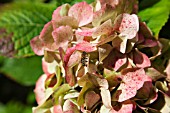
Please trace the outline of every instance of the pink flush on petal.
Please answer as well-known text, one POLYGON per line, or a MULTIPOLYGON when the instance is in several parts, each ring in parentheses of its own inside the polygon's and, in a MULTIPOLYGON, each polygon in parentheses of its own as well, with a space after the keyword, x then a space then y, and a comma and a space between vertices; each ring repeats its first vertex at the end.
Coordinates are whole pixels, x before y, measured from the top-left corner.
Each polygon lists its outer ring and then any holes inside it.
POLYGON ((65 77, 66 81, 70 86, 74 86, 76 83, 76 79, 74 73, 73 75, 73 71, 71 67, 70 69, 68 66, 65 66, 65 77))
POLYGON ((122 37, 126 37, 127 39, 131 39, 135 37, 139 29, 139 21, 137 15, 133 14, 132 15, 125 13, 123 14, 121 14, 116 18, 114 24, 115 22, 114 28, 115 30, 119 30, 117 31, 121 33, 119 35, 122 37))
POLYGON ((44 54, 44 44, 39 38, 39 36, 37 36, 33 38, 30 42, 31 47, 35 54, 40 56, 44 54))
POLYGON ((81 36, 92 36, 92 35, 95 30, 95 28, 91 29, 88 29, 76 30, 76 34, 80 35, 81 36))
POLYGON ((36 96, 36 100, 38 104, 39 105, 43 104, 45 96, 45 81, 47 77, 47 76, 48 75, 44 74, 41 76, 40 77, 36 83, 36 85, 34 91, 36 96))
POLYGON ((147 101, 145 101, 144 105, 147 105, 153 103, 155 100, 156 102, 156 100, 158 96, 157 92, 154 87, 152 83, 153 82, 145 82, 143 86, 143 87, 138 90, 138 95, 141 95, 145 97, 146 98, 147 96, 147 101))
POLYGON ((149 58, 148 57, 148 56, 141 52, 137 50, 136 50, 133 55, 133 60, 137 67, 143 68, 151 66, 151 63, 149 58))
POLYGON ((66 66, 68 62, 70 57, 76 49, 75 47, 70 47, 72 48, 68 48, 64 57, 64 61, 65 65, 66 66))
POLYGON ((79 51, 74 51, 72 55, 69 57, 69 62, 68 60, 67 66, 71 68, 79 63, 80 63, 81 59, 81 54, 83 54, 79 51))
POLYGON ((62 106, 60 105, 54 105, 53 112, 54 113, 63 113, 62 106))
POLYGON ((56 67, 57 63, 58 62, 54 61, 51 63, 46 62, 43 57, 42 62, 42 67, 45 74, 48 75, 55 73, 56 71, 54 67, 56 67))
POLYGON ((115 96, 115 98, 119 101, 117 102, 122 102, 131 98, 135 96, 137 92, 137 90, 139 90, 143 85, 145 81, 151 81, 151 80, 145 73, 144 69, 130 68, 128 69, 124 69, 121 76, 122 78, 122 82, 119 87, 114 96, 115 96))
POLYGON ((89 43, 89 42, 84 41, 80 43, 79 43, 75 46, 76 50, 78 50, 88 52, 96 51, 97 49, 96 44, 89 43))
POLYGON ((46 24, 44 26, 39 36, 39 37, 43 42, 48 43, 53 43, 54 41, 52 37, 51 31, 52 32, 53 31, 52 22, 51 21, 46 24))
MULTIPOLYGON (((96 44, 92 44, 88 42, 83 41, 85 42, 79 43, 73 47, 67 49, 66 53, 64 57, 64 66, 66 75, 66 79, 67 83, 70 83, 68 84, 72 86, 75 85, 75 79, 73 74, 71 68, 68 67, 68 62, 72 62, 70 58, 72 57, 70 56, 74 54, 73 53, 77 50, 81 51, 90 52, 97 50, 96 46, 94 45, 96 44)), ((76 59, 75 62, 77 62, 76 59)))
POLYGON ((149 39, 145 39, 143 43, 142 44, 143 46, 148 47, 153 47, 158 45, 158 42, 155 40, 149 39))
POLYGON ((134 103, 132 101, 128 100, 126 101, 121 103, 121 106, 118 106, 118 105, 113 108, 115 109, 113 109, 108 113, 132 113, 132 112, 135 107, 134 103))
POLYGON ((96 29, 93 34, 94 37, 105 34, 109 35, 109 33, 111 33, 113 28, 112 25, 111 19, 108 20, 98 27, 96 29))
POLYGON ((60 11, 62 7, 61 5, 60 7, 59 7, 53 12, 52 16, 52 20, 59 20, 61 18, 60 11))
POLYGON ((80 43, 79 43, 75 46, 67 49, 66 53, 64 57, 64 61, 66 65, 67 64, 71 55, 72 55, 74 51, 79 50, 80 51, 89 52, 96 51, 97 50, 96 45, 97 44, 92 44, 88 42, 84 41, 80 43))
POLYGON ((60 47, 64 48, 64 50, 67 48, 69 40, 70 42, 73 35, 72 28, 69 26, 61 26, 57 28, 52 32, 52 34, 53 38, 56 44, 57 47, 58 45, 57 49, 60 47))
POLYGON ((166 68, 165 71, 167 75, 167 78, 170 79, 170 60, 169 60, 166 68))
POLYGON ((117 5, 119 5, 117 4, 121 1, 119 0, 99 0, 101 4, 102 5, 109 4, 113 7, 115 7, 117 5))
POLYGON ((77 19, 79 23, 79 27, 89 24, 91 21, 92 23, 93 17, 93 9, 90 5, 85 2, 82 2, 78 3, 74 5, 69 9, 68 16, 71 16, 77 19))
POLYGON ((125 63, 126 65, 127 60, 126 55, 122 54, 119 52, 115 50, 112 50, 108 56, 108 58, 107 56, 105 60, 104 58, 103 65, 108 68, 113 68, 115 72, 116 71, 119 70, 125 63))

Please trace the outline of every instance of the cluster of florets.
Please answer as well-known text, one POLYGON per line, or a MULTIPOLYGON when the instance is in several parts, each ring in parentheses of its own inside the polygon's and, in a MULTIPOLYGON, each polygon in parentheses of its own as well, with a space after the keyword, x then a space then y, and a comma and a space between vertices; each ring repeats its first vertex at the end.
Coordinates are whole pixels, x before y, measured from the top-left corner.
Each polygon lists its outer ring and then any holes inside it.
MULTIPOLYGON (((36 55, 44 55, 42 62, 44 73, 39 79, 36 84, 35 92, 38 105, 39 106, 32 109, 34 113, 44 112, 59 113, 81 113, 79 112, 88 113, 132 113, 132 111, 137 109, 144 110, 154 110, 156 109, 146 107, 156 101, 158 96, 158 91, 152 83, 158 79, 165 77, 162 75, 155 77, 158 72, 152 65, 151 60, 158 56, 160 51, 159 41, 154 39, 151 32, 144 22, 141 22, 136 14, 137 10, 137 4, 136 0, 99 0, 89 5, 85 2, 78 3, 72 6, 65 4, 57 8, 52 15, 52 20, 46 24, 39 35, 31 40, 31 46, 36 55), (153 55, 148 55, 146 51, 144 54, 144 49, 149 50, 153 55)), ((162 91, 161 95, 165 95, 162 91)))

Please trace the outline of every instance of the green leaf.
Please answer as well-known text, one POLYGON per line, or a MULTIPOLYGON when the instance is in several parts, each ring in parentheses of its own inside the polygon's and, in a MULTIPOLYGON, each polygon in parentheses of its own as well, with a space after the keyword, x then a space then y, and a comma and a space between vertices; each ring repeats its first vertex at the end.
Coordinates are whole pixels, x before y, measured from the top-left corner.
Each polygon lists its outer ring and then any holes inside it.
POLYGON ((70 84, 63 84, 63 85, 59 87, 56 89, 53 88, 54 91, 55 89, 54 94, 55 95, 53 95, 55 99, 55 103, 58 104, 60 104, 58 102, 59 96, 60 96, 70 90, 72 88, 68 85, 70 84))
POLYGON ((154 34, 154 35, 156 38, 157 40, 158 38, 158 36, 160 31, 167 21, 170 13, 170 4, 169 0, 161 0, 155 4, 151 7, 145 9, 139 12, 139 16, 141 17, 142 21, 145 21, 154 34))
POLYGON ((71 5, 75 5, 73 4, 84 1, 90 4, 91 3, 95 1, 96 0, 56 0, 57 6, 59 6, 63 4, 67 3, 71 5))
POLYGON ((139 3, 139 10, 142 10, 146 8, 150 7, 156 3, 160 1, 161 0, 140 0, 139 3))
POLYGON ((95 1, 96 0, 73 0, 71 3, 72 5, 76 3, 84 1, 90 4, 91 3, 95 1))
POLYGON ((0 105, 0 113, 5 113, 5 107, 1 102, 0 105))
POLYGON ((0 66, 3 64, 4 58, 3 56, 0 56, 0 66))
POLYGON ((33 2, 40 3, 44 2, 44 0, 23 0, 25 1, 21 0, 14 0, 14 2, 30 2, 35 3, 33 2))
POLYGON ((90 89, 94 88, 94 87, 90 82, 86 82, 83 87, 81 91, 79 97, 78 95, 77 103, 79 106, 83 105, 84 101, 85 103, 84 96, 85 98, 85 93, 90 89))
POLYGON ((21 57, 30 56, 34 55, 34 54, 30 46, 30 43, 29 43, 32 38, 38 35, 41 31, 44 25, 51 20, 51 17, 53 12, 55 8, 54 5, 40 4, 42 3, 36 4, 35 4, 28 2, 30 3, 19 3, 9 4, 1 8, 0 22, 0 26, 1 28, 5 28, 8 32, 9 33, 13 33, 12 40, 14 44, 15 56, 17 57, 21 57))
POLYGON ((30 86, 30 85, 34 85, 39 76, 43 73, 41 68, 37 68, 37 67, 41 67, 41 57, 33 56, 35 57, 21 58, 20 59, 14 58, 3 58, 3 62, 1 62, 2 64, 0 67, 0 72, 3 73, 8 76, 12 79, 19 83, 23 85, 30 86))

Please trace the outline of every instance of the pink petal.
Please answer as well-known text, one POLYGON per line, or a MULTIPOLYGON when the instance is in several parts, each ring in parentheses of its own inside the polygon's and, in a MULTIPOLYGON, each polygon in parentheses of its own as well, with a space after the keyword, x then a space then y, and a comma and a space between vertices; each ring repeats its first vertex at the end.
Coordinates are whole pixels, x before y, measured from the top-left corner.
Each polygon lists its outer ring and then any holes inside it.
POLYGON ((113 40, 117 37, 117 34, 113 33, 115 34, 109 35, 111 36, 104 35, 100 36, 98 40, 98 37, 97 40, 95 41, 99 47, 100 44, 101 45, 105 44, 112 41, 113 40))
POLYGON ((99 60, 100 62, 104 60, 109 54, 113 48, 112 47, 110 44, 103 44, 103 45, 98 47, 99 56, 99 60))
MULTIPOLYGON (((152 67, 151 67, 149 68, 148 68, 145 70, 147 75, 152 79, 152 81, 156 82, 157 81, 161 79, 166 78, 166 76, 167 75, 165 75, 156 69, 152 67)), ((170 80, 170 77, 167 76, 167 78, 169 78, 170 80)))
MULTIPOLYGON (((158 108, 159 111, 161 113, 169 113, 170 109, 170 97, 162 91, 160 89, 159 91, 159 97, 156 103, 153 104, 153 108, 157 109, 158 107, 159 109, 158 108)), ((156 113, 155 111, 154 113, 156 113)))
POLYGON ((109 90, 104 88, 100 88, 101 92, 101 95, 102 101, 106 108, 112 108, 111 102, 111 98, 110 91, 109 90))
POLYGON ((104 58, 103 65, 108 68, 112 68, 116 71, 121 67, 127 62, 127 60, 126 56, 115 50, 112 50, 108 56, 108 58, 107 56, 105 60, 104 58))
POLYGON ((97 80, 96 78, 97 82, 100 87, 100 90, 101 88, 108 89, 109 87, 108 81, 105 79, 97 78, 97 80))
POLYGON ((135 96, 137 92, 137 90, 141 88, 143 85, 145 81, 151 81, 151 80, 145 73, 144 69, 130 68, 128 69, 124 69, 122 72, 122 81, 123 81, 120 85, 113 97, 113 101, 115 99, 119 101, 117 102, 122 102, 131 98, 135 96))
POLYGON ((96 44, 89 43, 89 42, 84 41, 82 42, 77 44, 75 48, 77 49, 75 50, 78 50, 88 52, 96 51, 97 50, 96 45, 96 44))
POLYGON ((132 101, 128 100, 126 101, 122 103, 121 102, 121 106, 116 106, 108 113, 132 113, 133 110, 135 105, 134 104, 132 101))
POLYGON ((63 113, 62 106, 60 105, 54 105, 53 112, 54 113, 63 113))
POLYGON ((45 81, 47 77, 47 76, 48 75, 44 74, 41 76, 40 77, 37 81, 36 84, 34 91, 34 92, 36 96, 36 100, 39 105, 43 104, 45 96, 45 81))
POLYGON ((150 39, 145 39, 144 42, 139 45, 139 47, 154 47, 158 45, 158 42, 156 40, 150 39))
POLYGON ((136 50, 133 55, 133 60, 137 67, 139 67, 143 68, 151 66, 151 63, 148 57, 143 53, 137 50, 136 50))
POLYGON ((94 32, 95 28, 91 29, 88 29, 76 30, 76 34, 80 35, 81 36, 92 36, 93 32, 94 32))
POLYGON ((90 5, 85 2, 81 2, 79 3, 78 3, 72 6, 70 9, 68 13, 68 15, 73 17, 77 19, 79 23, 79 27, 89 24, 91 21, 92 23, 93 15, 93 9, 90 5))
POLYGON ((110 19, 114 20, 116 18, 117 14, 117 11, 116 13, 115 8, 114 8, 109 4, 107 4, 103 6, 102 7, 98 12, 97 10, 94 14, 93 21, 92 22, 93 26, 98 26, 103 22, 110 19))
POLYGON ((142 88, 139 89, 139 93, 140 94, 142 95, 143 92, 143 96, 144 95, 147 95, 148 96, 147 101, 144 101, 146 102, 142 105, 148 105, 154 102, 154 100, 155 102, 158 97, 158 95, 155 88, 152 83, 153 82, 145 82, 142 88), (142 91, 141 93, 140 91, 142 91))
POLYGON ((81 59, 81 52, 77 51, 74 51, 72 55, 71 55, 67 64, 67 66, 71 68, 79 63, 80 63, 81 59))
POLYGON ((85 95, 85 103, 88 110, 92 108, 100 99, 100 98, 99 94, 98 94, 93 91, 88 91, 85 95))
POLYGON ((65 51, 68 45, 68 42, 72 40, 71 39, 73 35, 72 28, 69 26, 60 26, 60 27, 55 29, 52 33, 52 35, 56 44, 56 49, 58 49, 60 47, 62 47, 65 51))
POLYGON ((125 58, 121 59, 117 59, 116 63, 115 64, 114 70, 116 71, 122 66, 126 63, 127 59, 125 58))
POLYGON ((120 51, 121 53, 125 53, 126 51, 127 46, 126 48, 128 39, 124 37, 119 37, 123 40, 122 41, 120 44, 120 51))
POLYGON ((78 107, 72 102, 70 100, 66 100, 64 103, 63 108, 63 112, 66 113, 78 113, 79 111, 78 107))
POLYGON ((102 5, 109 4, 114 7, 114 6, 118 5, 118 4, 120 0, 99 0, 101 4, 102 5))
POLYGON ((52 22, 51 21, 49 22, 48 23, 44 25, 44 27, 41 32, 39 36, 40 39, 46 44, 50 44, 54 42, 53 38, 52 37, 52 30, 53 32, 52 22))
POLYGON ((96 37, 104 34, 109 35, 109 33, 111 33, 113 28, 112 25, 111 19, 108 20, 98 27, 96 29, 93 34, 93 37, 96 37))
POLYGON ((65 75, 66 73, 65 77, 67 82, 70 86, 74 86, 75 84, 75 77, 72 71, 72 68, 68 67, 68 63, 72 54, 74 53, 76 49, 74 48, 76 47, 70 47, 72 48, 68 48, 64 57, 64 61, 65 75))
POLYGON ((137 0, 99 0, 102 6, 106 4, 108 4, 115 8, 116 6, 116 9, 115 9, 117 12, 119 14, 124 12, 125 13, 129 13, 130 14, 134 12, 136 12, 137 8, 138 10, 138 5, 136 1, 137 0))
POLYGON ((54 61, 51 63, 46 62, 43 57, 42 62, 42 67, 45 74, 48 75, 55 73, 56 71, 54 67, 58 64, 56 63, 58 62, 54 61))
POLYGON ((166 68, 165 71, 167 75, 167 77, 170 81, 170 60, 169 60, 166 68))
POLYGON ((145 22, 141 22, 139 23, 140 25, 140 31, 144 36, 146 38, 152 38, 153 36, 152 32, 148 26, 147 26, 145 22))
POLYGON ((74 73, 73 75, 73 71, 71 67, 70 69, 67 65, 65 68, 65 78, 67 82, 70 86, 74 86, 76 82, 76 79, 74 73))
POLYGON ((59 20, 61 18, 60 11, 62 7, 61 5, 60 7, 59 7, 53 12, 52 16, 52 20, 59 20))
POLYGON ((59 50, 60 61, 61 60, 63 63, 64 61, 64 57, 65 53, 63 49, 64 48, 59 47, 58 51, 59 50))
POLYGON ((72 48, 68 48, 64 57, 64 61, 65 65, 66 66, 68 62, 70 57, 76 49, 75 47, 70 47, 72 48))
POLYGON ((139 44, 145 41, 145 39, 142 33, 138 32, 138 39, 137 44, 139 44))
POLYGON ((30 42, 31 47, 35 54, 40 56, 41 55, 45 54, 44 53, 44 44, 39 38, 39 36, 37 36, 33 38, 30 42))
POLYGON ((95 48, 94 44, 91 44, 87 42, 83 42, 81 43, 80 43, 73 47, 67 49, 66 53, 64 57, 64 63, 66 75, 66 80, 68 84, 72 86, 75 85, 75 76, 73 75, 72 68, 71 68, 67 66, 71 66, 75 63, 79 63, 77 62, 81 59, 77 60, 75 59, 73 60, 71 59, 75 57, 74 56, 78 57, 76 58, 80 58, 80 55, 72 54, 77 50, 79 50, 87 52, 91 52, 96 50, 96 46, 95 48))
POLYGON ((79 43, 83 42, 85 37, 86 36, 81 36, 81 33, 80 35, 77 33, 81 31, 76 30, 75 34, 76 36, 76 42, 79 43))
POLYGON ((135 37, 139 29, 139 22, 138 18, 135 14, 129 15, 131 14, 123 13, 125 14, 121 14, 115 19, 114 24, 115 22, 114 28, 115 30, 119 30, 117 31, 121 33, 119 35, 122 37, 126 37, 127 39, 131 39, 135 37))
POLYGON ((52 22, 51 21, 46 24, 45 25, 41 32, 39 36, 40 39, 43 43, 46 50, 53 51, 59 48, 56 47, 58 47, 54 42, 54 40, 52 36, 53 27, 52 26, 52 22))
POLYGON ((66 53, 64 57, 64 61, 67 66, 67 62, 68 63, 70 57, 73 53, 76 49, 77 50, 88 52, 91 52, 97 50, 97 47, 96 49, 95 44, 92 44, 88 42, 83 41, 85 42, 80 43, 73 47, 67 49, 66 53))
POLYGON ((67 25, 75 29, 78 28, 78 22, 74 17, 64 16, 59 19, 57 20, 52 20, 53 28, 55 29, 59 27, 60 26, 66 26, 67 25))

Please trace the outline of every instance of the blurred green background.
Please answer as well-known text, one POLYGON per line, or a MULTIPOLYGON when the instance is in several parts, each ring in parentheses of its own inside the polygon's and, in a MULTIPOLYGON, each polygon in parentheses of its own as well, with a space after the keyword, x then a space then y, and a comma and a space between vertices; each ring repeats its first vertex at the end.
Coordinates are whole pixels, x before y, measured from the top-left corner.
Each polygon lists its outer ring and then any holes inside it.
MULTIPOLYGON (((61 5, 65 3, 74 4, 74 3, 84 1, 82 0, 0 0, 0 113, 32 113, 32 107, 37 105, 35 99, 34 92, 33 92, 35 85, 36 81, 41 74, 43 74, 41 66, 41 57, 35 56, 30 47, 29 44, 30 39, 39 34, 45 23, 51 20, 52 13, 56 7, 61 5)), ((147 25, 150 27, 153 32, 155 37, 161 37, 165 38, 170 39, 170 14, 169 16, 170 6, 168 0, 139 0, 139 16, 141 17, 142 21, 146 21, 147 25), (165 3, 168 7, 165 7, 165 3)), ((93 2, 93 0, 84 0, 89 3, 93 2)))

